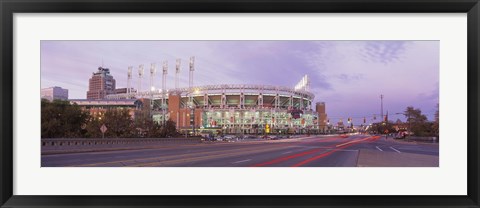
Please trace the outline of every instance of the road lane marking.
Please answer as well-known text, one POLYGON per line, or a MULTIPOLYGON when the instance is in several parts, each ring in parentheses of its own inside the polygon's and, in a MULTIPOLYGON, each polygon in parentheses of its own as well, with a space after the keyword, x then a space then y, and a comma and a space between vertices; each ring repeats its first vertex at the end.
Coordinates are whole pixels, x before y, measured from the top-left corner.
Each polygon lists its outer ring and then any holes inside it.
POLYGON ((287 154, 292 152, 293 151, 290 151, 282 153, 283 154, 287 154))
POLYGON ((233 164, 245 162, 251 161, 251 159, 248 159, 244 160, 233 162, 231 163, 233 164))
POLYGON ((360 150, 356 150, 344 149, 325 149, 323 150, 328 150, 329 151, 334 150, 342 152, 357 152, 360 150))
POLYGON ((376 147, 378 150, 383 152, 383 150, 377 146, 376 147))
POLYGON ((392 147, 389 148, 391 149, 397 152, 398 153, 402 153, 400 151, 392 147))

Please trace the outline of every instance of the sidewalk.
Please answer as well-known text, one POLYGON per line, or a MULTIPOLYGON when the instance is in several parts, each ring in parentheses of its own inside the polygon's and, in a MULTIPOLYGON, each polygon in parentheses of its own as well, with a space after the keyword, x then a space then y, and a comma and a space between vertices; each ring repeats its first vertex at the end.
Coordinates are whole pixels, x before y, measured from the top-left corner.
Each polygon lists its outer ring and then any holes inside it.
POLYGON ((374 150, 363 149, 359 151, 357 163, 357 167, 439 167, 439 157, 437 156, 419 154, 407 153, 386 152, 374 150))

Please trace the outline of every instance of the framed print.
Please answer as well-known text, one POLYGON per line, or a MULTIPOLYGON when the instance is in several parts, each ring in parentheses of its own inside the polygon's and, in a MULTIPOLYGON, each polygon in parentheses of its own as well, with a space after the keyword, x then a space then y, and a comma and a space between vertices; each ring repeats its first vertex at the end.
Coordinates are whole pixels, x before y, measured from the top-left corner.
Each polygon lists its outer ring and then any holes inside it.
POLYGON ((479 207, 478 176, 478 90, 479 6, 477 0, 457 1, 299 1, 270 0, 253 2, 231 1, 105 1, 73 2, 41 1, 1 1, 2 20, 1 47, 2 80, 0 96, 2 103, 0 202, 2 207, 106 206, 193 207, 355 207, 370 206, 415 207, 422 206, 479 207))

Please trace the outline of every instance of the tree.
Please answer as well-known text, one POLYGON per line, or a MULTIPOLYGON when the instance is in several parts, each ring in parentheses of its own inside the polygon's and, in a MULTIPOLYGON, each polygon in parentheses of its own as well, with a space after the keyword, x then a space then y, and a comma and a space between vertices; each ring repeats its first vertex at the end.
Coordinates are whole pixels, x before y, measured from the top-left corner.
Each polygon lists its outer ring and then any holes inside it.
POLYGON ((105 112, 105 113, 102 120, 103 124, 107 127, 107 131, 105 133, 105 137, 116 138, 123 138, 132 137, 134 132, 134 128, 133 121, 131 117, 128 109, 110 109, 105 112))
POLYGON ((153 121, 152 119, 148 119, 145 123, 144 128, 146 131, 146 133, 147 137, 151 138, 166 137, 163 135, 165 135, 163 127, 158 123, 153 121))
POLYGON ((80 137, 97 138, 101 138, 102 134, 99 128, 103 125, 107 126, 107 130, 104 137, 111 138, 145 137, 160 137, 173 136, 177 135, 175 122, 169 120, 163 125, 153 121, 148 110, 140 110, 135 113, 135 119, 132 119, 129 109, 109 109, 94 116, 90 115, 89 111, 83 109, 78 106, 67 101, 55 100, 51 102, 45 99, 41 99, 41 138, 76 138, 80 137))
POLYGON ((414 135, 421 136, 425 136, 432 135, 433 131, 432 130, 432 123, 428 122, 428 120, 426 116, 422 114, 420 109, 409 106, 404 112, 405 117, 406 115, 408 126, 409 124, 409 131, 413 132, 414 135))
POLYGON ((165 135, 166 137, 170 137, 177 136, 178 134, 176 127, 176 123, 170 119, 167 122, 166 120, 165 127, 165 135))
POLYGON ((398 131, 394 128, 394 124, 393 121, 389 121, 387 122, 383 122, 373 123, 371 127, 370 129, 369 127, 369 132, 375 133, 384 134, 388 132, 389 133, 394 133, 398 131))
POLYGON ((51 102, 45 99, 41 99, 41 138, 70 138, 83 137, 86 131, 82 127, 87 123, 90 118, 89 114, 83 111, 78 105, 74 104, 70 104, 69 101, 55 100, 51 102))
POLYGON ((435 113, 435 119, 433 123, 433 129, 434 135, 438 137, 439 135, 439 104, 437 104, 437 109, 435 113))
POLYGON ((85 136, 88 138, 101 138, 102 136, 102 134, 100 130, 101 125, 102 125, 100 117, 91 117, 88 122, 86 126, 86 132, 85 136))

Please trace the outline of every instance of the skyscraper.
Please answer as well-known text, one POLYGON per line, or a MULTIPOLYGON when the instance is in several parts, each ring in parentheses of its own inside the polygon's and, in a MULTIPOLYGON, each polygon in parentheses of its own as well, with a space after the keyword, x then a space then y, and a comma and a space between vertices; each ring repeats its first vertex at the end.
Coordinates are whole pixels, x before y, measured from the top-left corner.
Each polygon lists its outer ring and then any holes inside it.
POLYGON ((107 68, 99 67, 97 72, 94 72, 89 80, 89 89, 87 92, 87 99, 101 99, 105 98, 106 95, 115 93, 115 80, 111 74, 110 76, 110 70, 107 68))

